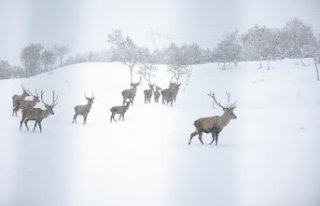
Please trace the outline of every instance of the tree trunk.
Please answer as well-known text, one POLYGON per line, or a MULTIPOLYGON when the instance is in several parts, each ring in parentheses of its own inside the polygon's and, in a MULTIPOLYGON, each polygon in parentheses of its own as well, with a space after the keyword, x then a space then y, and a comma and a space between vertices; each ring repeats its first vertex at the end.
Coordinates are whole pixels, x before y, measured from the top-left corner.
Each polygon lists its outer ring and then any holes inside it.
POLYGON ((226 62, 224 62, 223 70, 227 69, 226 68, 225 66, 226 62))
POLYGON ((317 76, 317 80, 320 81, 319 76, 319 74, 317 62, 317 58, 314 58, 314 62, 317 76))
POLYGON ((133 71, 134 67, 132 66, 129 67, 130 71, 130 83, 133 83, 133 71))

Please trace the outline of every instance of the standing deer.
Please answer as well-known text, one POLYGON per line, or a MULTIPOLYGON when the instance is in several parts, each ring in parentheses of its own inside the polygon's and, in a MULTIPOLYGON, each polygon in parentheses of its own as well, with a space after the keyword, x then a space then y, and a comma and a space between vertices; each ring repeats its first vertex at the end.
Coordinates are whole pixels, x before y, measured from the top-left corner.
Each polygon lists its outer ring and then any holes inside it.
POLYGON ((190 146, 192 139, 195 135, 199 135, 199 139, 201 143, 202 144, 203 144, 202 137, 203 132, 206 133, 212 133, 212 140, 210 144, 211 145, 215 140, 215 144, 218 145, 218 138, 219 134, 223 129, 224 127, 228 125, 229 121, 232 119, 236 119, 237 117, 233 112, 236 107, 236 101, 232 104, 230 104, 230 94, 231 93, 227 92, 228 102, 230 105, 225 107, 220 104, 216 99, 214 94, 212 91, 212 94, 208 94, 220 108, 222 108, 224 112, 221 116, 216 116, 200 118, 194 122, 194 126, 196 127, 196 131, 192 133, 191 132, 189 143, 190 146))
POLYGON ((176 98, 177 94, 179 90, 179 88, 181 84, 181 83, 179 84, 170 82, 169 88, 165 89, 161 91, 162 97, 162 103, 164 104, 168 104, 170 103, 172 107, 173 102, 177 99, 176 98))
MULTIPOLYGON (((35 95, 30 92, 30 90, 28 90, 28 92, 33 98, 34 99, 30 100, 21 99, 17 101, 14 108, 13 107, 12 117, 15 113, 15 116, 17 116, 17 112, 19 109, 24 110, 22 109, 32 108, 39 102, 40 102, 39 98, 39 94, 36 89, 35 91, 35 95)), ((41 91, 41 95, 43 92, 44 91, 41 91)))
POLYGON ((127 89, 122 91, 123 100, 123 104, 124 106, 127 100, 128 100, 133 104, 134 99, 136 95, 137 87, 140 85, 141 81, 141 76, 139 82, 135 83, 132 83, 130 84, 132 88, 131 89, 127 89))
POLYGON ((115 106, 110 109, 111 113, 112 113, 110 117, 110 122, 111 122, 113 121, 111 120, 116 121, 114 117, 117 114, 121 115, 119 117, 119 121, 122 117, 123 122, 124 120, 124 115, 129 108, 130 104, 130 101, 127 101, 125 105, 119 106, 115 106))
POLYGON ((20 99, 24 99, 28 96, 30 96, 30 95, 26 90, 23 84, 21 84, 21 85, 23 92, 21 95, 16 94, 12 96, 13 108, 14 108, 17 103, 17 101, 22 100, 20 99))
POLYGON ((160 87, 156 85, 156 90, 154 92, 154 99, 157 104, 159 102, 159 98, 161 93, 160 94, 161 88, 160 87))
POLYGON ((74 115, 72 123, 77 123, 76 119, 78 115, 82 115, 83 117, 83 124, 86 124, 86 120, 89 113, 91 109, 93 102, 93 101, 95 98, 93 92, 91 98, 87 97, 86 94, 84 94, 87 101, 87 104, 83 105, 78 105, 74 107, 75 114, 74 115))
POLYGON ((22 128, 23 121, 28 131, 29 129, 27 124, 29 120, 34 120, 35 122, 33 130, 33 132, 35 131, 37 124, 38 124, 40 131, 41 132, 42 132, 42 128, 41 124, 42 120, 46 118, 50 115, 54 115, 53 109, 57 104, 56 100, 57 102, 58 97, 55 97, 55 92, 51 92, 53 93, 53 100, 51 104, 48 104, 43 101, 43 92, 41 92, 41 101, 44 105, 46 109, 44 110, 40 108, 31 108, 23 109, 22 112, 22 119, 20 122, 20 131, 22 128))
POLYGON ((151 102, 151 98, 153 93, 154 88, 154 84, 149 83, 149 85, 148 83, 149 89, 144 90, 144 101, 145 103, 149 103, 151 102))

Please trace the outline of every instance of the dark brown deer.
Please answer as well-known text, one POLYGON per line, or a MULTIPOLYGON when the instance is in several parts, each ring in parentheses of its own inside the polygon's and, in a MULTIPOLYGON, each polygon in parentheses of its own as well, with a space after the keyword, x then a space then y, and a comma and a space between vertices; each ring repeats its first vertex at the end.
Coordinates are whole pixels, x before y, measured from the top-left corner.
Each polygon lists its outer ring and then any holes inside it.
POLYGON ((125 105, 123 106, 124 105, 120 106, 115 106, 110 109, 111 113, 112 113, 110 117, 110 122, 111 122, 113 121, 111 120, 116 121, 114 117, 115 117, 116 113, 117 114, 121 115, 119 117, 119 121, 122 117, 123 122, 124 120, 124 115, 129 108, 130 104, 130 101, 127 101, 125 105))
MULTIPOLYGON (((15 113, 15 116, 17 116, 17 112, 19 109, 24 110, 22 109, 33 108, 39 101, 40 103, 40 96, 36 89, 35 92, 35 94, 32 94, 29 89, 28 92, 33 98, 34 99, 30 100, 21 99, 17 101, 14 108, 13 107, 12 117, 15 113)), ((43 93, 41 90, 41 94, 43 93)))
POLYGON ((77 121, 76 120, 78 115, 82 115, 83 117, 83 124, 86 124, 87 117, 91 109, 93 102, 93 101, 95 98, 93 92, 91 98, 87 97, 85 93, 84 95, 87 101, 87 104, 83 105, 78 105, 74 107, 75 114, 74 115, 72 123, 77 123, 77 121))
POLYGON ((147 103, 151 103, 151 99, 153 92, 154 88, 154 84, 149 83, 149 85, 148 83, 149 89, 144 90, 144 102, 147 103))
POLYGON ((30 96, 30 95, 26 90, 23 84, 21 84, 21 89, 22 87, 23 93, 20 95, 16 94, 12 96, 13 109, 17 103, 17 101, 22 100, 20 99, 24 99, 28 96, 30 96))
POLYGON ((33 132, 35 131, 37 124, 39 127, 41 133, 42 131, 42 126, 41 124, 42 120, 46 118, 50 115, 54 115, 53 109, 57 104, 56 100, 57 102, 58 97, 55 97, 55 92, 51 92, 53 93, 53 100, 51 104, 48 104, 43 101, 43 92, 41 92, 41 100, 44 105, 46 109, 44 110, 40 108, 29 108, 22 110, 22 119, 20 122, 20 131, 22 128, 23 121, 27 129, 28 130, 29 130, 27 122, 31 120, 35 121, 33 132))
POLYGON ((225 107, 220 104, 216 99, 214 94, 213 92, 208 94, 214 101, 214 103, 218 105, 219 107, 223 109, 224 113, 220 116, 204 117, 199 119, 194 122, 194 126, 196 127, 196 131, 192 133, 191 132, 189 143, 190 146, 193 136, 194 138, 197 134, 202 145, 203 143, 202 136, 203 132, 206 133, 211 133, 212 135, 212 140, 210 144, 211 145, 215 140, 215 144, 218 145, 218 140, 219 134, 223 129, 224 127, 228 125, 229 121, 232 119, 236 119, 237 117, 233 112, 236 107, 236 101, 232 104, 230 104, 230 94, 231 93, 227 92, 228 102, 230 105, 225 107))
POLYGON ((137 87, 140 85, 141 81, 141 76, 139 82, 135 83, 130 83, 131 87, 132 88, 128 89, 122 91, 123 100, 123 104, 124 106, 127 100, 128 100, 133 104, 134 99, 136 95, 137 87))
POLYGON ((163 90, 158 86, 156 84, 156 90, 154 92, 154 99, 157 104, 159 101, 159 99, 161 92, 159 91, 163 90))

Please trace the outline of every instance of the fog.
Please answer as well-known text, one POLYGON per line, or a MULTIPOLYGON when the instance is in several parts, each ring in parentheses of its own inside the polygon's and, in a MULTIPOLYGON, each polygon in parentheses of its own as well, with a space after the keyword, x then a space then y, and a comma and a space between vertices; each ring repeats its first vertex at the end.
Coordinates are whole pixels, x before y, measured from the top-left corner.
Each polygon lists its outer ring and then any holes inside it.
POLYGON ((179 44, 196 42, 203 48, 213 48, 225 33, 237 28, 242 32, 257 23, 271 27, 282 27, 291 17, 298 17, 308 24, 312 24, 316 33, 320 32, 320 6, 320 2, 316 0, 236 0, 215 1, 209 0, 160 0, 156 1, 142 0, 131 1, 127 0, 120 0, 116 1, 106 0, 77 1, 67 0, 44 1, 38 0, 0 0, 0 30, 1 34, 0 43, 0 59, 8 60, 12 64, 20 64, 19 54, 22 48, 31 43, 40 43, 47 47, 57 44, 70 46, 74 53, 105 49, 109 48, 106 35, 114 29, 121 29, 139 44, 152 48, 160 48, 173 41, 179 44), (150 34, 153 32, 162 34, 170 38, 165 38, 150 34))

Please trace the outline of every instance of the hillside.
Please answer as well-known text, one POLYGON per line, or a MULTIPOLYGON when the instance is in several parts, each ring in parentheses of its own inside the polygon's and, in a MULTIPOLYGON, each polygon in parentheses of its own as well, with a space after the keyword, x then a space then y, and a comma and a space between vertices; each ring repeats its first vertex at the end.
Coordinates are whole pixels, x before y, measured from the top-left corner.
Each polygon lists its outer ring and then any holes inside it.
MULTIPOLYGON (((73 65, 27 79, 0 80, 0 91, 2 98, 0 105, 0 195, 0 205, 38 206, 131 205, 163 205, 184 206, 201 205, 205 206, 220 205, 317 205, 320 201, 320 170, 319 163, 320 151, 318 147, 320 143, 318 132, 320 124, 318 118, 320 111, 320 83, 315 80, 314 68, 311 60, 306 60, 306 66, 297 65, 298 60, 284 60, 271 63, 272 70, 258 69, 258 62, 242 62, 236 67, 223 71, 218 69, 216 64, 193 65, 192 73, 187 86, 184 79, 174 107, 153 103, 146 106, 143 102, 143 90, 148 88, 145 81, 139 86, 134 105, 127 111, 124 122, 109 123, 110 107, 122 104, 121 91, 128 88, 129 74, 128 69, 116 63, 88 63, 73 65), (20 111, 18 117, 11 117, 12 95, 21 92, 21 82, 32 91, 36 89, 45 91, 45 100, 51 102, 51 91, 55 91, 59 97, 54 116, 50 116, 43 121, 43 133, 26 131, 25 127, 19 132, 20 111), (234 110, 239 119, 233 121, 221 132, 218 146, 210 146, 211 134, 204 134, 205 145, 201 145, 195 136, 191 146, 187 145, 190 133, 194 131, 193 123, 197 118, 222 114, 222 109, 212 107, 212 101, 206 93, 213 91, 222 104, 226 103, 225 91, 231 91, 231 101, 237 100, 238 107, 234 110), (94 93, 95 99, 86 125, 81 124, 83 119, 78 116, 78 124, 72 124, 73 106, 85 103, 84 92, 89 96, 94 93)), ((160 67, 154 82, 165 89, 170 79, 164 65, 160 67)), ((29 127, 33 129, 33 122, 29 122, 29 127)))

